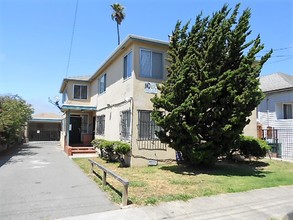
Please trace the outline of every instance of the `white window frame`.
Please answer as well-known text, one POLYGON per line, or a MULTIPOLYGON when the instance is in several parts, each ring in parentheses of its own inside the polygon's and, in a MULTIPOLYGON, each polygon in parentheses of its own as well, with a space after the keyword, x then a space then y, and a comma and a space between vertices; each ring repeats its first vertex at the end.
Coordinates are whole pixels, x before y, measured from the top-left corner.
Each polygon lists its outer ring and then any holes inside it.
POLYGON ((132 76, 133 62, 133 58, 132 51, 131 51, 126 55, 124 56, 123 61, 123 79, 125 80, 131 77, 132 76))
POLYGON ((140 48, 139 63, 140 61, 140 72, 139 76, 145 78, 150 78, 155 79, 162 80, 164 75, 164 56, 163 52, 151 50, 150 49, 140 48), (160 77, 154 77, 153 68, 153 53, 161 54, 162 58, 161 69, 160 77), (150 52, 151 55, 150 60, 150 73, 142 75, 142 51, 150 52))
POLYGON ((73 84, 73 99, 76 100, 87 100, 88 98, 88 85, 82 84, 73 84), (76 98, 75 95, 75 86, 79 86, 80 87, 80 91, 79 98, 76 98), (82 94, 81 96, 82 92, 81 87, 86 87, 86 98, 82 98, 82 94))
POLYGON ((105 72, 98 80, 98 94, 102 94, 106 92, 106 85, 107 79, 106 81, 107 75, 105 72), (101 87, 101 81, 104 77, 104 83, 103 81, 104 87, 102 91, 101 87))

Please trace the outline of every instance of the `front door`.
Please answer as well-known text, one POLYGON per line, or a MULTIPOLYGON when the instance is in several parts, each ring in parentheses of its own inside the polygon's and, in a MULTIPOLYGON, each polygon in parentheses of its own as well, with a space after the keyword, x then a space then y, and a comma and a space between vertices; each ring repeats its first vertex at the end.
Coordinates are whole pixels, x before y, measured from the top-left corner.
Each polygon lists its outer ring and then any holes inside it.
POLYGON ((70 117, 71 130, 69 132, 69 143, 70 145, 73 144, 81 143, 81 117, 70 117))

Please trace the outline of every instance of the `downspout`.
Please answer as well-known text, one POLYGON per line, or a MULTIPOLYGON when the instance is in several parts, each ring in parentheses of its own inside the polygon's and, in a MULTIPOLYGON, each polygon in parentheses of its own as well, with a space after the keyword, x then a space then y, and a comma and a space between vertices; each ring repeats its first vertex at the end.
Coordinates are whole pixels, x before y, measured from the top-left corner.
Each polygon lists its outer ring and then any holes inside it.
POLYGON ((134 107, 133 102, 133 97, 130 97, 131 111, 131 120, 130 127, 131 125, 130 132, 131 132, 130 137, 130 141, 132 147, 133 133, 133 126, 134 128, 133 123, 133 118, 134 112, 133 111, 134 107))

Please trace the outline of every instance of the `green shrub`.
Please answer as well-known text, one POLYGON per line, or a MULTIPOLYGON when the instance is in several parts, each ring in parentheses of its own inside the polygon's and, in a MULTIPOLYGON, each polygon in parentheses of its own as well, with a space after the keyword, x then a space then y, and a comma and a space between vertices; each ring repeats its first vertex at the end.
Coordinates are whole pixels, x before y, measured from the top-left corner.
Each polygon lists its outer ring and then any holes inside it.
POLYGON ((112 141, 110 141, 104 140, 100 142, 100 148, 103 149, 108 152, 114 152, 114 143, 116 142, 112 141))
POLYGON ((120 167, 125 167, 126 165, 124 158, 124 156, 130 152, 130 144, 124 142, 118 141, 116 141, 114 145, 114 150, 118 157, 118 159, 120 163, 120 167))
POLYGON ((130 152, 130 145, 131 144, 120 141, 111 141, 100 139, 96 139, 91 142, 91 143, 94 147, 100 149, 101 154, 101 158, 105 158, 108 162, 117 160, 120 162, 120 166, 124 166, 126 165, 123 157, 130 152))
POLYGON ((252 157, 261 158, 265 156, 267 152, 270 148, 266 141, 256 138, 248 136, 240 135, 240 136, 237 141, 236 139, 235 145, 233 151, 237 150, 240 154, 246 158, 248 158, 252 157))
POLYGON ((91 143, 93 146, 93 147, 101 149, 101 142, 105 141, 102 139, 95 139, 91 141, 91 143))
POLYGON ((114 150, 117 154, 121 155, 125 155, 129 153, 130 151, 130 144, 128 143, 123 142, 119 141, 116 141, 114 145, 114 150))

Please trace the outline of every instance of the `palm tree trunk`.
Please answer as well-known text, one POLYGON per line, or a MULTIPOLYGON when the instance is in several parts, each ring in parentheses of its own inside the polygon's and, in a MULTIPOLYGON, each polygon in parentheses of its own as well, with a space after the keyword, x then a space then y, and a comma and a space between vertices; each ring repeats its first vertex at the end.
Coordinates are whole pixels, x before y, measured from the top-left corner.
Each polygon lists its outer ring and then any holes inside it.
POLYGON ((118 45, 120 45, 120 39, 119 26, 118 22, 115 23, 117 23, 117 27, 118 41, 118 45))

